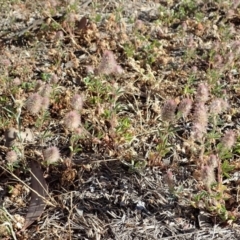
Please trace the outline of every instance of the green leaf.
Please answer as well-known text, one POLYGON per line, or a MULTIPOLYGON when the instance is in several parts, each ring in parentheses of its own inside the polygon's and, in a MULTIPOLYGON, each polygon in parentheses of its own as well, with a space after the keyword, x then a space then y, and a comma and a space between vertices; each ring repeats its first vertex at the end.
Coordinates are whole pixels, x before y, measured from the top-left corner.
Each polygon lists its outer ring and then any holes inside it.
POLYGON ((235 167, 234 166, 229 164, 229 161, 225 160, 222 164, 222 171, 224 176, 228 178, 230 177, 229 172, 232 172, 230 171, 234 170, 235 167))

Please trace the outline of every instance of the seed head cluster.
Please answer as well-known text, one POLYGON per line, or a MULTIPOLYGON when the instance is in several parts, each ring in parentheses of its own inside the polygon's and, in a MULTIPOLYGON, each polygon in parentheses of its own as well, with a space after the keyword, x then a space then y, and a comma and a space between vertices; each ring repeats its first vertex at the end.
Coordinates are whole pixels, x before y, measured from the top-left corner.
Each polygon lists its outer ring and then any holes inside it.
POLYGON ((71 105, 74 110, 81 110, 83 107, 83 97, 81 95, 77 94, 76 94, 72 97, 71 101, 71 105))
POLYGON ((202 166, 201 171, 202 180, 205 185, 209 190, 211 186, 211 185, 216 182, 215 176, 214 169, 212 166, 204 165, 206 166, 202 166))
POLYGON ((228 105, 227 101, 221 98, 217 98, 213 100, 212 101, 210 105, 209 110, 210 114, 216 115, 220 114, 225 111, 227 110, 228 106, 228 105))
POLYGON ((54 147, 50 147, 44 150, 43 153, 44 161, 48 164, 52 164, 58 161, 60 157, 59 149, 57 147, 53 146, 54 147))
POLYGON ((190 112, 192 107, 192 103, 193 103, 191 99, 187 98, 183 98, 185 99, 182 99, 178 107, 178 112, 179 112, 181 116, 186 118, 190 112))
POLYGON ((32 93, 28 98, 26 102, 26 107, 29 112, 34 115, 38 114, 42 109, 43 111, 48 109, 50 101, 48 97, 46 96, 42 96, 38 93, 32 93))
POLYGON ((222 139, 222 141, 223 147, 230 150, 233 146, 235 143, 236 139, 236 135, 234 131, 233 130, 230 130, 226 131, 222 139))
POLYGON ((172 122, 175 118, 175 112, 177 108, 177 104, 175 100, 171 99, 170 99, 166 101, 162 108, 161 114, 162 118, 163 121, 168 122, 172 122))
POLYGON ((99 74, 109 75, 112 74, 119 74, 123 73, 123 70, 120 65, 118 65, 115 59, 114 55, 111 51, 107 50, 106 49, 103 53, 103 55, 100 63, 97 69, 96 68, 96 73, 99 74))
POLYGON ((42 96, 37 93, 34 93, 30 95, 27 100, 26 105, 27 110, 34 115, 40 112, 42 105, 42 96))
POLYGON ((200 103, 206 103, 208 101, 209 97, 209 93, 207 84, 203 83, 200 83, 197 89, 196 98, 196 102, 198 103, 202 102, 200 103))
POLYGON ((13 163, 17 162, 18 158, 17 153, 14 151, 13 150, 9 151, 6 155, 6 160, 7 160, 9 164, 13 164, 13 163))
POLYGON ((65 116, 63 120, 65 127, 71 130, 73 130, 77 128, 78 128, 78 127, 80 123, 81 122, 79 113, 75 110, 68 112, 65 116))

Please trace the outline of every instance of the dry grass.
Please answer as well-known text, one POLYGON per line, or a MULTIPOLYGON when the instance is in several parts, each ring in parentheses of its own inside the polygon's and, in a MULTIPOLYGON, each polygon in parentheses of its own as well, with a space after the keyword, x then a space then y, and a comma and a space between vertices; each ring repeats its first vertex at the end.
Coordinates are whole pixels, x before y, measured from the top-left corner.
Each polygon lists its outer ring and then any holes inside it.
POLYGON ((1 185, 0 234, 3 239, 195 239, 239 239, 239 160, 240 147, 239 128, 239 22, 239 2, 229 3, 225 1, 157 1, 59 1, 0 1, 1 8, 0 21, 0 102, 1 159, 1 185), (30 197, 42 199, 37 203, 46 205, 44 212, 37 209, 30 197), (31 182, 35 174, 39 168, 39 181, 31 182), (34 207, 37 214, 29 218, 34 207), (49 187, 45 192, 45 181, 49 187))

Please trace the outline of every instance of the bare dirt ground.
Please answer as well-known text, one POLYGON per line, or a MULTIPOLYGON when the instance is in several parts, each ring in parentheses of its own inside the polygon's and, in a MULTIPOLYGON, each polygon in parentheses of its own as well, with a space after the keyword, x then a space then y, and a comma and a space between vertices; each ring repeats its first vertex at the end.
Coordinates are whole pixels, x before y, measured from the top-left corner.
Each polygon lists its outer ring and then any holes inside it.
POLYGON ((130 239, 240 239, 239 204, 239 157, 240 149, 239 126, 239 95, 240 3, 236 1, 173 1, 104 1, 90 0, 62 1, 58 0, 40 1, 0 0, 0 114, 1 150, 0 179, 0 239, 104 239, 130 239))

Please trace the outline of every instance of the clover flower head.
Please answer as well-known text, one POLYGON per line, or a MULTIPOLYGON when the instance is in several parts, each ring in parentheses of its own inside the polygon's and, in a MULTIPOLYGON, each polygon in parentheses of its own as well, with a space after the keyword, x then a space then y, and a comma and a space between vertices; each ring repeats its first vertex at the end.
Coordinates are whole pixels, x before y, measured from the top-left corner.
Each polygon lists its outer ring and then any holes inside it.
POLYGON ((9 151, 6 155, 6 160, 7 160, 9 164, 13 164, 13 163, 17 162, 18 158, 17 153, 14 151, 13 150, 9 151))
POLYGON ((77 94, 76 94, 72 97, 71 101, 71 105, 73 109, 77 110, 81 110, 83 106, 83 97, 81 95, 77 94))
POLYGON ((196 101, 199 103, 200 102, 204 103, 207 102, 207 101, 209 97, 209 93, 207 84, 203 83, 200 83, 197 89, 196 97, 196 101))
POLYGON ((221 141, 224 147, 224 148, 229 149, 231 149, 235 143, 236 139, 236 135, 234 131, 233 130, 230 130, 226 131, 221 141))
POLYGON ((43 153, 44 160, 47 164, 51 164, 57 162, 59 160, 60 156, 59 149, 57 147, 53 146, 51 147, 50 147, 44 150, 43 153))
POLYGON ((50 102, 49 98, 47 97, 42 97, 42 110, 47 110, 49 106, 50 102))
POLYGON ((187 117, 190 112, 190 111, 192 107, 192 103, 193 103, 191 99, 187 98, 183 98, 185 99, 182 99, 178 107, 178 112, 180 112, 183 117, 187 117))
POLYGON ((210 113, 214 114, 212 115, 217 115, 222 113, 223 112, 227 110, 228 106, 228 105, 227 101, 221 98, 217 98, 213 100, 210 105, 209 109, 210 113))
POLYGON ((162 116, 162 120, 168 122, 170 122, 174 120, 175 118, 175 113, 177 106, 177 104, 175 100, 171 99, 170 99, 166 101, 162 108, 161 114, 162 116))
POLYGON ((40 95, 43 97, 49 97, 52 91, 52 88, 50 84, 45 84, 40 91, 40 95))
POLYGON ((207 127, 208 121, 208 115, 207 108, 203 102, 202 102, 195 104, 194 110, 193 123, 197 123, 201 124, 204 128, 207 127))
POLYGON ((202 124, 198 123, 194 123, 192 127, 191 135, 193 139, 200 141, 201 141, 203 137, 206 132, 206 129, 202 124))
POLYGON ((211 185, 216 182, 214 168, 212 166, 204 165, 206 166, 202 166, 201 170, 201 174, 202 180, 205 185, 209 190, 211 186, 211 185))
POLYGON ((31 94, 28 98, 26 102, 26 107, 29 112, 35 115, 36 114, 41 110, 42 104, 42 98, 38 93, 35 93, 31 94))
POLYGON ((115 59, 115 57, 112 51, 106 50, 103 53, 103 55, 100 63, 98 67, 95 72, 97 73, 95 74, 103 74, 107 75, 114 74, 119 74, 123 73, 123 70, 120 65, 118 65, 115 59))
POLYGON ((56 74, 52 74, 50 79, 50 83, 53 84, 57 84, 59 80, 57 75, 56 74))
POLYGON ((77 111, 73 110, 73 111, 68 112, 65 116, 63 120, 64 121, 64 125, 69 129, 71 130, 75 129, 79 126, 81 119, 80 121, 80 116, 77 111))
POLYGON ((220 161, 217 155, 213 154, 212 153, 209 157, 208 161, 207 162, 208 166, 210 166, 214 168, 217 168, 218 166, 219 161, 220 161))

